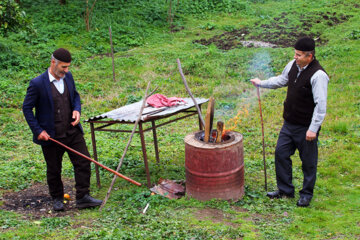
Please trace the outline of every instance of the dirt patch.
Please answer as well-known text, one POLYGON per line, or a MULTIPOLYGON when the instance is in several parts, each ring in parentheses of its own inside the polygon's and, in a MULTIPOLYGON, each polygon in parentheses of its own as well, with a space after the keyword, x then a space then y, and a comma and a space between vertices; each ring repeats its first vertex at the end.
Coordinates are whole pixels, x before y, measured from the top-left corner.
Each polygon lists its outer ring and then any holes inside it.
MULTIPOLYGON (((8 211, 12 211, 17 212, 24 215, 25 218, 32 219, 38 219, 44 217, 67 216, 73 216, 78 214, 78 211, 75 207, 75 199, 68 201, 64 204, 65 210, 58 212, 53 211, 52 203, 52 199, 48 192, 48 185, 40 183, 36 183, 29 188, 18 192, 14 192, 4 193, 1 200, 3 203, 0 208, 8 211)), ((64 191, 69 194, 71 198, 75 198, 74 182, 70 180, 63 180, 64 187, 64 191)))
POLYGON ((184 27, 182 26, 178 26, 171 24, 170 27, 170 31, 174 33, 174 32, 178 32, 184 29, 184 27))
POLYGON ((224 213, 222 210, 211 208, 207 208, 203 209, 199 209, 197 210, 193 213, 196 218, 200 220, 206 221, 206 220, 210 221, 214 223, 221 223, 225 225, 231 226, 235 228, 239 227, 240 225, 241 224, 236 224, 231 222, 231 218, 229 214, 224 213))
MULTIPOLYGON (((262 215, 256 213, 252 213, 249 217, 244 218, 244 220, 251 221, 255 223, 260 221, 260 220, 264 218, 262 215)), ((248 210, 247 209, 236 206, 235 206, 232 208, 238 212, 247 213, 250 211, 248 210)), ((256 229, 255 231, 257 231, 256 229)))
MULTIPOLYGON (((194 209, 193 214, 198 220, 206 221, 210 221, 214 223, 220 223, 231 227, 235 229, 240 227, 242 225, 239 223, 235 223, 231 221, 234 217, 230 214, 226 213, 221 210, 212 208, 206 208, 202 209, 194 209)), ((243 218, 243 220, 256 223, 262 219, 262 216, 258 214, 250 214, 252 215, 246 218, 243 218)), ((250 212, 247 209, 236 206, 234 206, 231 208, 238 212, 246 213, 250 212)), ((257 240, 260 236, 258 233, 259 229, 253 229, 252 227, 252 231, 255 232, 257 240)), ((243 238, 239 238, 237 239, 241 239, 243 238)))
POLYGON ((258 21, 252 29, 246 28, 238 29, 218 35, 208 39, 203 39, 196 40, 193 42, 205 45, 215 44, 219 49, 226 50, 243 47, 268 47, 272 48, 281 47, 292 47, 298 38, 305 36, 310 36, 316 40, 317 46, 326 44, 328 40, 323 38, 321 35, 326 30, 326 26, 330 27, 347 21, 351 16, 328 11, 319 13, 317 12, 307 13, 298 17, 299 20, 294 20, 294 17, 287 17, 299 13, 283 13, 278 17, 271 19, 265 23, 258 21), (322 30, 313 31, 313 26, 321 24, 325 25, 325 27, 317 28, 322 30))
POLYGON ((220 35, 217 35, 207 40, 205 39, 195 40, 194 43, 198 43, 207 46, 211 44, 215 44, 219 49, 228 50, 239 47, 241 47, 244 45, 240 42, 245 40, 245 39, 248 35, 250 33, 248 29, 246 28, 242 28, 244 29, 236 29, 230 32, 226 32, 220 35))

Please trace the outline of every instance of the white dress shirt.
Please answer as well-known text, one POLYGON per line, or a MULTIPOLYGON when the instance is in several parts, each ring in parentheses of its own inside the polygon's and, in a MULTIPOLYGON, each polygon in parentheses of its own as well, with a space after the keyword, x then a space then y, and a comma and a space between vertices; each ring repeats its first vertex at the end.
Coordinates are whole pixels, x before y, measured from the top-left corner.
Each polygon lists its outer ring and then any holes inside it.
MULTIPOLYGON (((311 78, 310 81, 311 82, 313 98, 315 105, 311 123, 309 127, 309 130, 316 133, 319 129, 324 119, 326 114, 327 96, 327 89, 329 78, 327 74, 321 70, 317 70, 311 78)), ((274 89, 282 87, 287 86, 288 82, 288 74, 295 60, 291 60, 286 66, 283 71, 281 75, 269 78, 269 79, 261 81, 260 87, 274 89)), ((301 69, 297 64, 298 70, 299 68, 298 76, 308 65, 301 69)))
POLYGON ((63 78, 60 78, 60 80, 58 80, 51 74, 49 70, 48 71, 50 83, 53 82, 57 90, 58 90, 60 94, 63 94, 64 90, 64 82, 63 78))

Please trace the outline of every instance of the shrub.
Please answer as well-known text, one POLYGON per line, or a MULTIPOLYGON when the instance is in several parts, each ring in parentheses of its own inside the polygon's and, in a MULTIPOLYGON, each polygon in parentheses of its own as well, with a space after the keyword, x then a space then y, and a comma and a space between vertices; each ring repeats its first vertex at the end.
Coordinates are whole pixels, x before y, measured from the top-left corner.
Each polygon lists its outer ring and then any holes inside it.
POLYGON ((30 21, 26 16, 26 13, 23 11, 21 11, 18 4, 12 0, 0 0, 0 34, 3 35, 7 35, 7 33, 12 31, 16 31, 20 29, 32 29, 30 21))
POLYGON ((349 38, 352 40, 360 39, 360 30, 354 30, 349 34, 349 38))
POLYGON ((238 0, 185 0, 179 4, 179 7, 177 11, 182 13, 185 14, 205 14, 209 12, 222 12, 231 13, 243 10, 246 8, 246 3, 242 2, 238 0))

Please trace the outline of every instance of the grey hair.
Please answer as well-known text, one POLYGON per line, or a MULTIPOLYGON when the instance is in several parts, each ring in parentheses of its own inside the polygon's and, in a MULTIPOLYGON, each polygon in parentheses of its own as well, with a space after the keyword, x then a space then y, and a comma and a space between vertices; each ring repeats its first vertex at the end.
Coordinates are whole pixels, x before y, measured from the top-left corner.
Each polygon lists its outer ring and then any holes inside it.
POLYGON ((54 57, 52 53, 51 58, 51 60, 54 60, 56 65, 59 63, 59 60, 54 57))
POLYGON ((313 57, 315 57, 315 49, 311 51, 305 51, 306 56, 309 56, 307 55, 312 54, 313 57))

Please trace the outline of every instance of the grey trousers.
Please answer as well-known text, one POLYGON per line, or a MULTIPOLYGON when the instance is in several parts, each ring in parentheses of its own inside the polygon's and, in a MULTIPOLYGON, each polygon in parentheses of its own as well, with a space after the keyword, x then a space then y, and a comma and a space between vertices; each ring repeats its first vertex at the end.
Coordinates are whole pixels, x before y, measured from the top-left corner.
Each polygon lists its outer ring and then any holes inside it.
POLYGON ((294 194, 294 187, 292 183, 292 161, 290 157, 295 153, 296 149, 298 149, 300 158, 302 162, 303 182, 303 188, 299 192, 301 196, 312 198, 316 179, 318 156, 318 149, 317 145, 318 141, 318 132, 316 139, 312 141, 306 141, 306 134, 308 127, 300 125, 295 125, 285 121, 280 132, 275 152, 275 162, 277 185, 278 189, 282 192, 289 195, 294 194))

